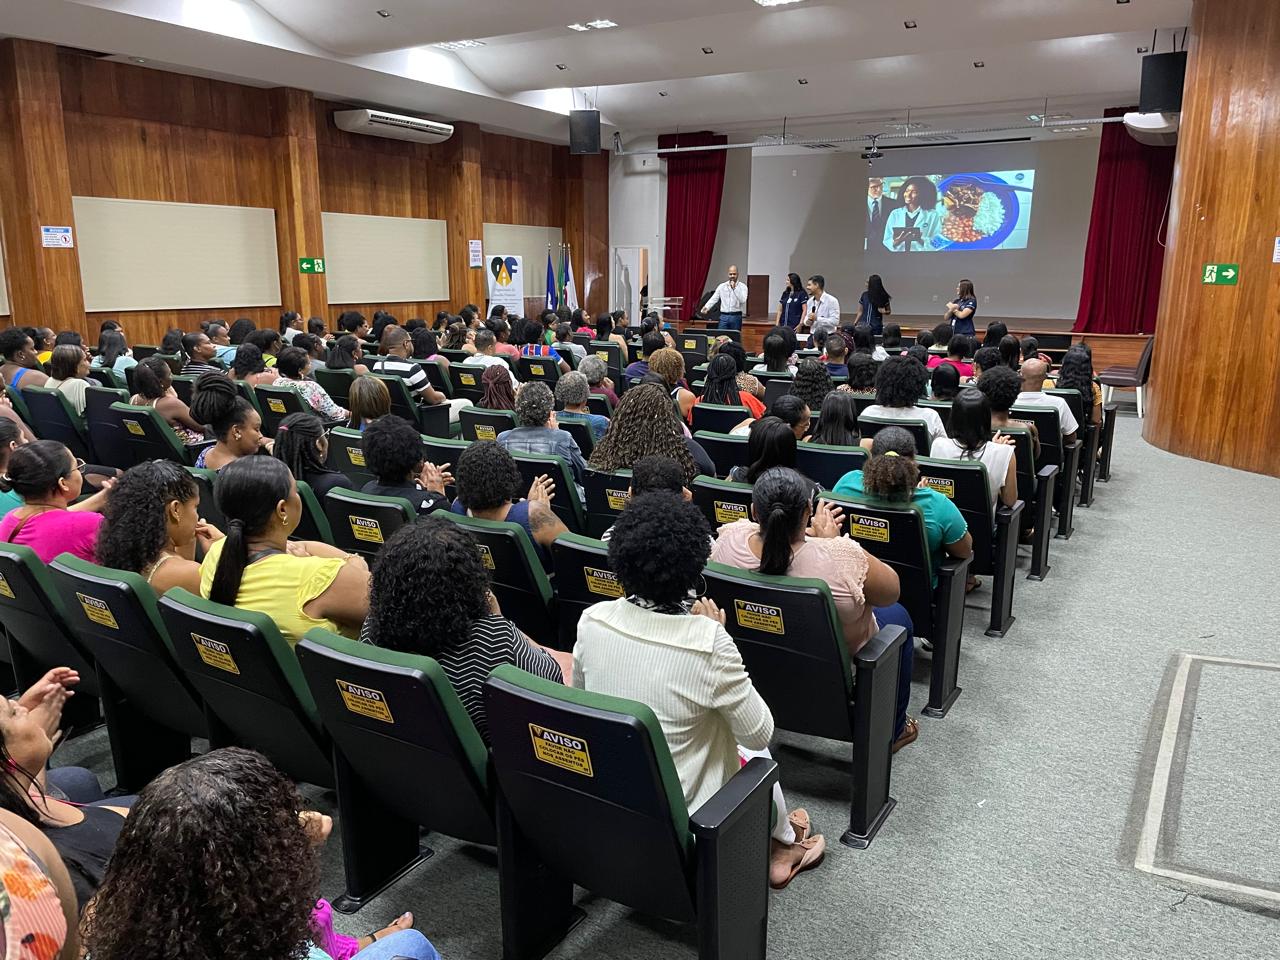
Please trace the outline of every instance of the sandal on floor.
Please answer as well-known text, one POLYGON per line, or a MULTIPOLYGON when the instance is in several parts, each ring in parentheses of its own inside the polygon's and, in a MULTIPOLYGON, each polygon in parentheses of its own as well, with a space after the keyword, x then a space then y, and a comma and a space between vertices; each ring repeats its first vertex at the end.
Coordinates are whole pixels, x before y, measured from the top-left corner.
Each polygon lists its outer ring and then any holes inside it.
POLYGON ((965 593, 968 594, 976 590, 982 586, 982 579, 977 577, 972 577, 966 582, 965 593))
POLYGON ((821 835, 815 835, 797 844, 804 848, 805 852, 800 861, 793 866, 783 882, 775 884, 771 882, 770 886, 777 891, 786 888, 798 873, 814 868, 822 862, 825 856, 825 838, 821 835))
POLYGON ((796 808, 791 811, 789 815, 789 822, 795 832, 796 842, 801 842, 809 838, 812 830, 812 826, 808 812, 802 808, 796 808))
POLYGON ((915 742, 918 738, 919 733, 918 722, 913 718, 907 717, 902 735, 892 744, 891 753, 895 754, 901 749, 915 742))

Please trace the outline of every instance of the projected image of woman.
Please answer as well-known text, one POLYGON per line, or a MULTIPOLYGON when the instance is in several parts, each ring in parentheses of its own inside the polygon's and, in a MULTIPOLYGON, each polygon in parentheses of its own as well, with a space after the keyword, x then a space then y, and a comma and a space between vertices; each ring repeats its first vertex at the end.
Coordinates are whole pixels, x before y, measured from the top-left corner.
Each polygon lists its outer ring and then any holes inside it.
POLYGON ((884 236, 884 246, 894 252, 922 251, 931 249, 930 242, 938 233, 940 222, 936 185, 926 177, 914 176, 906 179, 899 190, 898 197, 902 202, 902 206, 890 212, 886 221, 884 236))

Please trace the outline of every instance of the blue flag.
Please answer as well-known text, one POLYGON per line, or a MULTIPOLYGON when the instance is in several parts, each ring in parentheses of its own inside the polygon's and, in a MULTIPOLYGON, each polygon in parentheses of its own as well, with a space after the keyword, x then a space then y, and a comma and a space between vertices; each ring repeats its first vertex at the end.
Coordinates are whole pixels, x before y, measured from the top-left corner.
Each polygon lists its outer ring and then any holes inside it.
POLYGON ((555 310, 558 306, 558 299, 555 271, 550 250, 548 246, 547 260, 546 281, 546 309, 551 310, 555 310))

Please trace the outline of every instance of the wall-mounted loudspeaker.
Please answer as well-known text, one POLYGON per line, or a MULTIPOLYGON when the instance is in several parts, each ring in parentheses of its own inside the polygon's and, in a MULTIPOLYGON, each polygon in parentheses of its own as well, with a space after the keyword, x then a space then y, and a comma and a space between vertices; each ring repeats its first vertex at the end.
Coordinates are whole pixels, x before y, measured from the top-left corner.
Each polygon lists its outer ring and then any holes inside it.
POLYGON ((1181 109, 1187 57, 1186 50, 1145 56, 1142 61, 1139 107, 1139 113, 1178 113, 1181 109))
POLYGON ((600 150, 600 114, 598 110, 571 110, 570 115, 570 155, 581 155, 598 154, 600 150))

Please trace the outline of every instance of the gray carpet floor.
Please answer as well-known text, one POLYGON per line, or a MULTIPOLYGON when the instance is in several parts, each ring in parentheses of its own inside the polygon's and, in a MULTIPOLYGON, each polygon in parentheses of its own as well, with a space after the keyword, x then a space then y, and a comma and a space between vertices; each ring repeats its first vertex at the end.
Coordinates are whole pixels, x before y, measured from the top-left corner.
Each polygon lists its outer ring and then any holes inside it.
MULTIPOLYGON (((789 804, 805 806, 830 842, 826 863, 770 898, 770 957, 845 960, 852 958, 1259 958, 1276 956, 1278 904, 1154 878, 1133 868, 1175 655, 1185 652, 1280 663, 1280 604, 1275 600, 1273 559, 1280 540, 1280 481, 1167 455, 1142 441, 1136 417, 1122 414, 1115 442, 1113 480, 1099 486, 1093 508, 1077 510, 1074 537, 1051 545, 1051 575, 1041 584, 1018 578, 1013 601, 1017 622, 1003 640, 983 637, 986 586, 969 600, 960 670, 963 694, 945 720, 920 719, 921 739, 895 757, 892 783, 898 806, 869 850, 853 851, 836 842, 847 818, 846 753, 835 743, 779 735, 775 750, 789 804)), ((1273 713, 1280 673, 1206 668, 1191 706, 1195 721, 1170 785, 1178 829, 1166 852, 1186 870, 1223 875, 1253 886, 1280 888, 1279 739, 1273 713)), ((432 836, 436 855, 340 927, 355 933, 379 926, 408 908, 447 960, 501 957, 493 852, 432 836)), ((551 956, 558 958, 650 960, 696 956, 692 931, 581 894, 588 918, 551 956)), ((87 762, 111 781, 106 743, 100 733, 66 746, 58 762, 87 762)), ((332 897, 342 891, 341 856, 336 834, 325 852, 324 892, 332 897)), ((565 822, 564 843, 602 842, 565 822)), ((928 698, 922 672, 913 695, 913 714, 928 698)))

